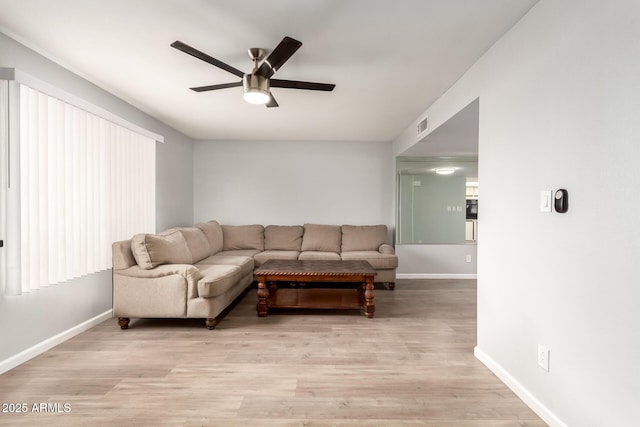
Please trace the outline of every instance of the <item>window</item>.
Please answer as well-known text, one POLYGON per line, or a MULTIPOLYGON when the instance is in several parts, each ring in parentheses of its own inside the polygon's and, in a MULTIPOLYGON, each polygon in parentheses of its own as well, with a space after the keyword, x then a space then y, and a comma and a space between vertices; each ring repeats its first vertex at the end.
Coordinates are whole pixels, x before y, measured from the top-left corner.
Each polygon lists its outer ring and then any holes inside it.
POLYGON ((155 139, 22 84, 19 87, 19 224, 7 224, 20 228, 19 258, 20 262, 20 286, 8 282, 7 294, 18 294, 111 268, 111 245, 114 241, 126 239, 137 233, 155 231, 155 139))

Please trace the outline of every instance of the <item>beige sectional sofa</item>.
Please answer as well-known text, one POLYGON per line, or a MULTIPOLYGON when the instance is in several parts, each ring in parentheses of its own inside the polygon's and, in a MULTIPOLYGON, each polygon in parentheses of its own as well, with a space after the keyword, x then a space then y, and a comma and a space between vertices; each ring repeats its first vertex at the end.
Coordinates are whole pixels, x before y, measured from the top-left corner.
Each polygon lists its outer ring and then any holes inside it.
POLYGON ((395 274, 398 261, 392 246, 388 244, 388 231, 385 225, 364 226, 311 224, 286 226, 278 225, 221 225, 215 220, 189 227, 170 229, 156 235, 140 233, 131 239, 113 243, 113 296, 114 316, 119 317, 120 328, 127 329, 130 318, 203 318, 208 329, 213 329, 218 321, 218 317, 254 280, 253 270, 270 259, 292 259, 367 260, 377 271, 376 282, 388 283, 391 290, 395 285, 395 274))

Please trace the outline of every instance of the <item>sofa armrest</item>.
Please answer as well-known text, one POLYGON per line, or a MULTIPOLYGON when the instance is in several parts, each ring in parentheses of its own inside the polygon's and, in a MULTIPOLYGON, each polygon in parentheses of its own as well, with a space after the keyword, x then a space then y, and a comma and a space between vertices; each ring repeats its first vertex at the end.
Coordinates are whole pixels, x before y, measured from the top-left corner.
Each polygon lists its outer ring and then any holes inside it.
POLYGON ((187 264, 163 264, 151 269, 143 269, 136 265, 122 270, 118 270, 117 274, 130 277, 149 278, 157 278, 177 274, 182 276, 188 280, 199 280, 200 276, 200 273, 197 267, 187 264))
POLYGON ((393 255, 395 254, 395 250, 394 249, 391 245, 387 244, 381 244, 378 250, 381 254, 388 254, 393 255))
POLYGON ((198 296, 197 291, 197 283, 202 277, 200 272, 197 267, 187 264, 164 264, 148 270, 143 269, 136 265, 126 269, 114 271, 114 276, 120 275, 134 278, 149 279, 159 278, 174 275, 182 276, 186 280, 188 289, 187 294, 187 298, 195 298, 198 296))
POLYGON ((121 270, 129 268, 133 266, 137 265, 131 250, 131 240, 125 240, 123 241, 117 241, 112 244, 112 265, 114 270, 121 270))

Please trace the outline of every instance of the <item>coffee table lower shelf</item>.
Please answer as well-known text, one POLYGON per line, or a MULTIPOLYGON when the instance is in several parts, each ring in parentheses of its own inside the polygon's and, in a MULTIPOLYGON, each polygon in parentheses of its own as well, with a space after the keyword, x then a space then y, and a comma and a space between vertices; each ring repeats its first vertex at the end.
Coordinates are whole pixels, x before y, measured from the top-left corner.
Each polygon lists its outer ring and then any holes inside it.
POLYGON ((273 287, 267 300, 267 304, 269 308, 291 308, 314 309, 360 309, 364 307, 364 297, 362 291, 355 289, 309 289, 305 288, 293 289, 281 289, 274 290, 273 287))

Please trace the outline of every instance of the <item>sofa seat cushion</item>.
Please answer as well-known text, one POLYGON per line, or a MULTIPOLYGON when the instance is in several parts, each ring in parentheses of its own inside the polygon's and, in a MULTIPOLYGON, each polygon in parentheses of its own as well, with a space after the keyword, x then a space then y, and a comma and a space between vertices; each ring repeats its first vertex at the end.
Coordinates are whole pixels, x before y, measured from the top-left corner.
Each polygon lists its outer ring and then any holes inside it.
POLYGON ((304 251, 300 253, 300 254, 298 259, 303 260, 341 260, 340 254, 335 252, 321 251, 304 251))
POLYGON ((206 268, 207 265, 232 265, 240 267, 242 276, 247 275, 253 272, 254 266, 254 261, 253 257, 249 256, 233 256, 215 255, 204 259, 195 265, 197 268, 202 269, 206 268))
POLYGON ((242 250, 225 250, 217 253, 215 256, 236 256, 253 257, 257 254, 263 251, 255 249, 244 249, 242 250))
POLYGON ((396 255, 388 254, 383 254, 377 251, 353 251, 349 252, 343 252, 341 255, 342 260, 364 260, 369 262, 374 269, 395 269, 398 265, 398 259, 396 255))
POLYGON ((240 266, 230 265, 205 265, 200 270, 201 277, 197 284, 198 294, 199 297, 208 298, 215 297, 226 293, 240 282, 243 276, 240 266))
POLYGON ((168 233, 160 235, 148 234, 136 234, 131 240, 131 250, 138 265, 143 269, 151 269, 159 265, 166 264, 192 264, 193 260, 191 252, 183 235, 179 230, 174 230, 168 233))
POLYGON ((305 224, 301 251, 311 251, 334 252, 339 253, 341 250, 341 230, 340 226, 317 224, 305 224))
POLYGON ((297 260, 299 256, 300 252, 299 251, 275 250, 268 250, 263 252, 259 253, 254 256, 255 266, 258 267, 265 263, 268 259, 289 260, 297 260))
POLYGON ((388 233, 386 225, 366 225, 362 226, 346 225, 341 226, 342 234, 342 243, 341 250, 342 252, 353 251, 377 251, 382 244, 388 243, 388 233))
POLYGON ((260 251, 264 251, 264 226, 255 224, 253 225, 222 225, 223 237, 223 251, 234 250, 255 249, 260 251))
POLYGON ((264 232, 265 242, 265 251, 273 250, 296 251, 300 251, 301 249, 303 232, 304 230, 302 226, 296 225, 292 226, 270 225, 265 228, 264 232))

